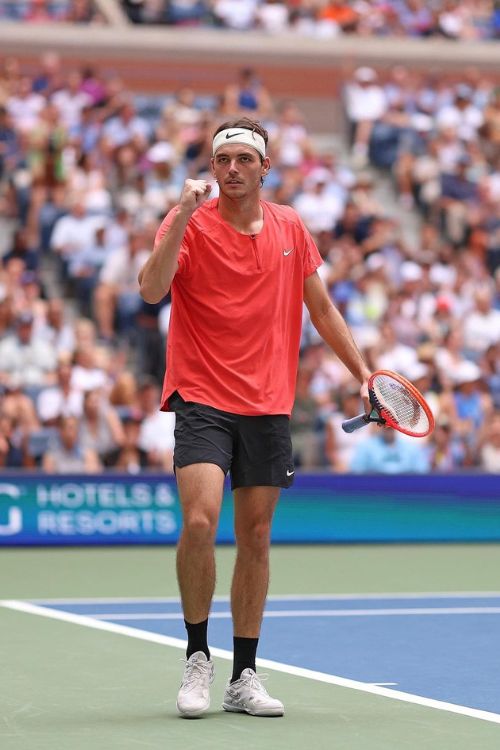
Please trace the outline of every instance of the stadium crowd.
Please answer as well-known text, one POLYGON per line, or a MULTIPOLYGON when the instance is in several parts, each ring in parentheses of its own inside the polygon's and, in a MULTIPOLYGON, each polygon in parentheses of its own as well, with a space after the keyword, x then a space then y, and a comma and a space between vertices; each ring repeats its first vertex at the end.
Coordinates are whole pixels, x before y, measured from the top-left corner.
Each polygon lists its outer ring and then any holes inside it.
POLYGON ((481 40, 498 38, 500 31, 500 14, 497 3, 490 0, 434 0, 427 2, 422 0, 173 0, 122 0, 122 4, 133 23, 161 23, 173 25, 210 26, 240 31, 257 30, 275 34, 290 32, 319 37, 333 37, 343 34, 353 34, 365 36, 402 36, 423 38, 435 36, 454 40, 481 40))
MULTIPOLYGON (((494 40, 500 37, 500 9, 496 0, 433 0, 429 3, 422 0, 116 0, 132 23, 206 27, 241 31, 256 30, 271 34, 295 33, 306 36, 329 38, 347 34, 362 36, 429 38, 434 37, 455 40, 494 40)), ((0 20, 19 21, 33 23, 56 22, 81 23, 106 23, 106 19, 94 0, 0 0, 0 20)))
POLYGON ((36 77, 27 76, 16 58, 3 59, 0 69, 0 466, 7 468, 35 468, 53 472, 172 470, 173 416, 158 410, 169 318, 169 297, 156 306, 141 302, 136 275, 152 247, 159 222, 177 200, 185 177, 209 177, 211 134, 218 123, 241 112, 260 118, 269 130, 272 169, 264 185, 264 199, 294 205, 312 233, 325 261, 320 271, 335 303, 344 314, 371 368, 395 369, 423 390, 437 418, 432 437, 416 441, 374 426, 345 436, 339 423, 361 410, 357 384, 321 342, 305 315, 292 428, 297 466, 352 472, 500 471, 500 94, 494 83, 472 69, 456 80, 396 68, 384 78, 371 68, 357 68, 342 90, 349 144, 343 157, 319 148, 296 101, 275 103, 253 70, 246 70, 217 97, 200 99, 187 87, 146 101, 127 92, 121 80, 92 68, 66 69, 55 51, 42 57, 36 77), (380 173, 391 175, 402 216, 419 213, 421 228, 413 246, 405 236, 401 219, 390 215, 376 192, 380 173))
POLYGON ((0 0, 0 20, 19 21, 33 23, 56 22, 78 23, 105 22, 103 15, 99 12, 92 0, 0 0))

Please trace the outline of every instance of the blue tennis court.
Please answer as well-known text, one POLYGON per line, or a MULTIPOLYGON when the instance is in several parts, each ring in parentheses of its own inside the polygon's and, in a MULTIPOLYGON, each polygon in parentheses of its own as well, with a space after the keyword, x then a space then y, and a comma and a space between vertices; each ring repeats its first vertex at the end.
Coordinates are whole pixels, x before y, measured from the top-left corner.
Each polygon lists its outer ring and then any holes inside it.
MULTIPOLYGON (((259 651, 263 665, 268 660, 281 665, 284 671, 309 670, 312 677, 330 676, 341 685, 344 678, 370 686, 377 686, 423 698, 500 715, 500 593, 479 593, 475 594, 343 595, 275 596, 268 599, 259 651)), ((183 640, 185 633, 179 600, 172 599, 120 599, 37 601, 36 605, 57 613, 86 617, 110 627, 121 626, 147 633, 183 640)), ((232 648, 231 620, 228 599, 220 597, 214 601, 209 633, 211 646, 222 655, 232 648)))

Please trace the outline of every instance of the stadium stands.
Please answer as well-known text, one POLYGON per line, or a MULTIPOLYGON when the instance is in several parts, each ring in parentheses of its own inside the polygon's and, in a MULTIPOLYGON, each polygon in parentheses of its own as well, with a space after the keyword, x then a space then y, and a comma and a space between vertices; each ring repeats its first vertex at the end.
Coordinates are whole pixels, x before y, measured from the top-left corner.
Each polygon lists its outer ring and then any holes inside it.
MULTIPOLYGON (((321 144, 299 103, 292 98, 276 103, 254 70, 245 70, 235 83, 204 97, 188 86, 146 98, 97 66, 65 66, 55 50, 44 54, 35 73, 27 73, 21 59, 9 56, 0 61, 0 387, 0 465, 7 468, 28 467, 139 470, 171 469, 172 422, 167 418, 158 430, 153 411, 163 373, 164 343, 168 331, 169 299, 150 307, 138 296, 137 271, 152 246, 158 222, 175 203, 185 176, 209 175, 210 132, 220 120, 239 111, 259 113, 269 131, 273 168, 265 184, 265 198, 294 205, 312 231, 325 261, 321 274, 372 367, 396 369, 420 386, 433 406, 438 426, 432 438, 408 448, 407 440, 381 443, 378 433, 343 436, 338 424, 359 408, 349 375, 319 341, 305 315, 296 405, 292 418, 298 467, 365 471, 371 443, 383 455, 383 471, 392 472, 409 465, 415 471, 500 470, 500 252, 499 93, 493 78, 472 69, 440 79, 434 72, 397 66, 389 73, 362 64, 343 82, 342 103, 348 137, 342 148, 321 144), (86 435, 75 435, 73 417, 81 420, 86 409, 86 435)), ((169 3, 170 20, 163 16, 164 4, 134 3, 138 21, 211 24, 216 8, 221 15, 225 3, 169 3)), ((344 24, 344 33, 365 33, 362 4, 318 3, 313 23, 344 24)), ((493 38, 487 4, 460 4, 463 27, 481 28, 482 39, 493 38)), ((276 25, 285 8, 288 24, 304 14, 300 3, 245 3, 276 25)), ((426 18, 422 3, 396 4, 406 20, 369 33, 413 34, 409 16, 426 18)), ((45 10, 64 21, 63 14, 81 3, 45 3, 45 10)), ((443 19, 436 3, 431 35, 443 19)), ((94 4, 86 3, 91 12, 86 21, 98 20, 94 4)), ((14 3, 2 3, 0 13, 6 14, 14 3)), ((459 4, 445 3, 450 15, 459 4)))

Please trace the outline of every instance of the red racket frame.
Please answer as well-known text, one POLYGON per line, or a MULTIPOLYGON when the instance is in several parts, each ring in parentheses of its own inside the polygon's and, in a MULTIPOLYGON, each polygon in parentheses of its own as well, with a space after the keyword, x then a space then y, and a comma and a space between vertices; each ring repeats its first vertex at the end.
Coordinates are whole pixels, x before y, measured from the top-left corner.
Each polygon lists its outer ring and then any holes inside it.
POLYGON ((370 400, 375 410, 377 411, 388 426, 402 433, 412 437, 425 437, 433 432, 435 425, 435 420, 430 408, 425 399, 418 389, 407 379, 395 372, 388 370, 377 370, 371 374, 368 383, 368 387, 370 395, 370 400), (376 406, 377 400, 373 390, 373 385, 375 378, 382 375, 387 376, 397 381, 406 388, 416 399, 423 409, 429 421, 429 429, 424 433, 415 434, 415 432, 409 431, 399 426, 385 410, 376 406))

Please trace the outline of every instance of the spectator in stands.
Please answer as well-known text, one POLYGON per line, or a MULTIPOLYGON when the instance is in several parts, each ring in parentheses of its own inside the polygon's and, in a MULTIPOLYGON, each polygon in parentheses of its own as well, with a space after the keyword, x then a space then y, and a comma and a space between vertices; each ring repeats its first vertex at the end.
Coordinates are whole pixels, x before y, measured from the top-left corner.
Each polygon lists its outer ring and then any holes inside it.
POLYGON ((375 426, 371 430, 371 434, 358 444, 355 449, 350 464, 350 470, 355 473, 393 474, 408 473, 425 473, 429 471, 430 464, 427 452, 421 444, 404 436, 392 429, 375 426))
MULTIPOLYGON (((442 388, 439 407, 451 426, 438 432, 439 446, 427 445, 441 457, 432 459, 437 471, 450 463, 444 447, 447 430, 454 453, 450 464, 481 467, 481 442, 468 442, 463 460, 459 458, 462 433, 455 406, 474 413, 477 394, 468 400, 451 377, 475 361, 483 377, 473 389, 499 407, 497 319, 479 311, 475 295, 494 282, 500 290, 500 184, 496 134, 500 96, 487 76, 472 70, 453 76, 398 68, 379 81, 376 71, 355 74, 358 99, 379 105, 380 115, 369 122, 372 146, 377 126, 397 126, 397 157, 394 168, 404 208, 414 212, 407 227, 399 213, 391 220, 385 214, 391 207, 379 204, 379 173, 363 171, 354 181, 351 170, 324 153, 319 154, 306 117, 295 102, 285 101, 276 117, 270 106, 267 115, 275 165, 265 184, 266 198, 291 204, 304 194, 304 183, 322 170, 330 175, 324 193, 345 208, 332 226, 315 233, 325 263, 322 274, 336 303, 358 324, 353 328, 374 367, 379 362, 408 373, 421 361, 422 341, 429 341, 434 353, 425 360, 434 395, 442 388), (423 230, 410 250, 401 235, 424 217, 423 230), (440 204, 442 183, 452 193, 453 209, 440 204), (457 173, 465 166, 462 183, 457 173)), ((56 379, 56 357, 78 350, 70 388, 124 391, 120 371, 129 366, 137 378, 146 372, 161 380, 164 363, 159 337, 168 331, 168 306, 141 308, 126 321, 141 340, 123 347, 117 341, 109 354, 119 321, 114 315, 116 295, 108 296, 113 319, 104 342, 96 343, 95 322, 71 319, 79 300, 69 285, 66 300, 57 297, 58 278, 52 280, 50 247, 71 259, 81 244, 93 242, 96 226, 106 214, 105 245, 121 252, 120 272, 129 267, 132 288, 136 278, 125 250, 131 230, 149 231, 150 218, 161 208, 162 215, 186 175, 196 177, 208 169, 213 122, 220 116, 215 98, 198 98, 193 88, 170 93, 166 116, 156 120, 165 99, 141 110, 116 74, 106 77, 96 68, 83 76, 51 53, 37 76, 26 76, 18 60, 7 57, 0 72, 0 293, 0 348, 17 336, 17 317, 28 310, 33 314, 32 339, 48 342, 55 353, 52 366, 43 374, 43 390, 56 379), (76 193, 82 205, 82 223, 67 211, 76 193), (79 90, 92 98, 83 107, 71 106, 70 90, 79 102, 79 90), (39 278, 50 281, 48 300, 39 278), (125 134, 123 146, 112 144, 113 138, 125 134), (25 272, 43 268, 37 280, 25 272)), ((324 422, 329 416, 342 383, 317 355, 314 336, 305 316, 301 350, 303 359, 315 364, 303 395, 316 403, 310 418, 317 427, 317 463, 324 462, 324 422)), ((362 34, 441 34, 438 23, 428 30, 422 22, 428 10, 421 2, 402 5, 391 1, 385 6, 356 4, 356 29, 362 34)), ((17 411, 22 412, 39 448, 47 436, 39 427, 32 401, 40 387, 23 390, 16 376, 2 399, 18 434, 17 411)), ((319 36, 335 33, 331 20, 321 18, 317 7, 290 11, 290 27, 297 31, 294 14, 304 21, 300 32, 319 36)), ((279 2, 251 2, 225 9, 231 15, 245 4, 255 29, 261 11, 274 21, 284 14, 279 2)), ((492 33, 482 9, 459 8, 464 27, 480 35, 492 33)), ((144 3, 144 20, 165 20, 164 2, 144 3)), ((244 87, 241 105, 255 107, 260 90, 244 87)), ((0 380, 10 381, 6 358, 1 357, 0 380)), ((450 10, 450 3, 437 2, 434 19, 450 10)), ((123 403, 136 409, 142 397, 135 393, 123 403)), ((494 290, 491 311, 500 309, 500 293, 494 290)), ((58 9, 69 8, 69 1, 59 0, 58 9)), ((479 409, 483 425, 490 412, 479 409)), ((152 246, 151 239, 143 239, 143 248, 152 246)))
POLYGON ((277 119, 275 123, 271 123, 269 131, 270 144, 276 156, 277 164, 281 172, 286 169, 291 168, 300 169, 305 160, 312 156, 313 150, 309 135, 306 127, 304 114, 295 100, 286 100, 279 106, 277 119))
POLYGON ((85 24, 93 22, 103 23, 105 20, 100 12, 96 8, 93 0, 72 0, 69 8, 64 18, 65 21, 69 23, 85 24))
POLYGON ((345 473, 349 471, 355 450, 358 444, 367 438, 362 429, 347 435, 342 429, 342 421, 358 416, 364 410, 359 398, 359 388, 354 388, 352 382, 348 382, 344 386, 337 390, 337 405, 328 419, 325 426, 325 450, 328 466, 336 473, 345 473))
POLYGON ((113 251, 106 241, 106 223, 104 219, 101 224, 95 225, 94 237, 92 242, 87 246, 83 247, 72 255, 68 268, 68 276, 72 283, 79 306, 81 314, 87 317, 91 315, 93 294, 102 268, 113 251))
POLYGON ((1 375, 2 382, 6 385, 13 382, 20 383, 25 388, 31 388, 34 393, 43 387, 53 382, 53 375, 56 364, 56 353, 53 347, 47 342, 39 339, 33 332, 33 314, 27 310, 18 314, 16 319, 14 332, 0 342, 0 361, 2 370, 1 375))
POLYGON ((457 367, 451 375, 453 383, 453 392, 443 394, 441 401, 442 413, 447 415, 451 421, 455 434, 462 438, 467 448, 467 456, 464 462, 468 465, 474 465, 476 459, 480 429, 490 417, 493 411, 493 405, 491 395, 485 391, 480 368, 473 362, 466 360, 457 367))
POLYGON ((147 453, 147 464, 149 468, 154 468, 173 474, 173 461, 175 413, 160 411, 160 389, 157 381, 150 377, 146 377, 141 380, 138 391, 138 401, 142 416, 138 440, 138 447, 147 453))
POLYGON ((77 126, 80 121, 82 110, 92 104, 92 100, 89 94, 82 90, 83 80, 80 70, 70 70, 63 85, 51 97, 51 101, 59 113, 60 117, 60 121, 67 130, 77 126))
POLYGON ((42 425, 46 427, 57 426, 59 419, 63 416, 73 416, 80 419, 83 412, 83 392, 72 384, 73 367, 70 354, 59 355, 56 373, 56 382, 53 386, 43 389, 39 394, 36 401, 36 407, 38 416, 42 425))
POLYGON ((479 196, 476 182, 470 178, 468 170, 471 164, 470 156, 464 154, 458 159, 455 172, 441 174, 440 196, 438 204, 441 214, 445 237, 457 247, 465 242, 467 233, 470 228, 470 212, 477 204, 479 196))
POLYGON ((15 170, 19 157, 19 151, 20 147, 18 135, 15 128, 12 116, 4 105, 0 101, 0 180, 11 171, 15 170))
POLYGON ((39 263, 39 249, 34 245, 32 237, 26 228, 19 227, 14 233, 10 250, 3 256, 2 261, 5 266, 12 258, 17 258, 23 261, 25 270, 30 271, 37 271, 39 263))
POLYGON ((238 73, 236 81, 226 86, 223 94, 222 101, 221 113, 230 117, 247 116, 254 116, 257 118, 265 118, 269 116, 272 111, 272 101, 267 89, 262 83, 258 77, 256 71, 252 68, 242 68, 238 73))
POLYGON ((481 368, 493 400, 494 406, 496 410, 500 410, 500 343, 488 348, 481 360, 481 368))
POLYGON ((256 11, 256 25, 264 31, 274 34, 278 34, 288 31, 289 23, 290 4, 281 0, 262 0, 256 11))
POLYGON ((478 132, 484 121, 484 117, 480 109, 472 102, 473 92, 466 84, 461 83, 455 88, 453 103, 446 105, 437 111, 436 116, 436 124, 438 128, 446 127, 454 129, 459 139, 463 141, 471 141, 476 139, 478 132))
POLYGON ((46 341, 55 349, 58 356, 66 354, 72 354, 75 348, 75 329, 73 323, 68 320, 67 309, 64 303, 64 300, 58 297, 54 297, 47 301, 44 320, 39 321, 36 331, 36 335, 41 339, 46 341))
POLYGON ((93 151, 83 151, 79 156, 76 150, 74 156, 76 164, 66 171, 66 187, 70 194, 81 195, 86 211, 89 215, 99 215, 107 218, 112 210, 112 196, 107 184, 104 168, 99 163, 97 153, 93 151))
POLYGON ((177 199, 179 187, 174 172, 177 160, 174 149, 169 142, 158 142, 148 150, 146 156, 151 165, 150 169, 146 172, 144 180, 144 208, 154 219, 169 207, 173 207, 177 199))
POLYGON ((80 439, 78 420, 72 416, 62 416, 59 421, 57 436, 43 456, 42 467, 45 472, 56 474, 77 473, 96 473, 102 468, 97 454, 89 448, 84 448, 80 439))
POLYGON ((100 356, 100 352, 98 347, 91 343, 77 344, 73 357, 72 385, 75 389, 85 392, 92 390, 98 390, 102 389, 106 390, 109 386, 109 376, 106 370, 105 365, 100 356))
POLYGON ((317 167, 308 174, 304 181, 304 191, 299 193, 293 202, 294 207, 302 218, 308 229, 313 234, 324 231, 332 232, 344 210, 345 192, 335 181, 333 176, 329 170, 323 167, 317 167))
MULTIPOLYGON (((250 29, 254 27, 256 19, 256 13, 258 4, 258 0, 213 0, 212 5, 212 13, 216 24, 226 28, 242 31, 250 29)), ((227 114, 237 115, 234 112, 227 114)))
POLYGON ((136 474, 143 470, 148 468, 148 453, 139 445, 140 431, 142 416, 138 410, 132 409, 122 415, 122 419, 124 434, 124 438, 123 443, 113 458, 112 467, 117 470, 132 474, 136 474))
POLYGON ((94 238, 95 226, 101 222, 100 217, 91 217, 86 210, 82 194, 71 195, 69 200, 70 212, 57 220, 52 233, 50 244, 53 251, 60 258, 61 266, 61 279, 65 280, 68 278, 69 264, 74 256, 92 244, 94 238))
POLYGON ((15 420, 11 417, 0 412, 0 468, 5 469, 19 469, 28 466, 28 459, 26 447, 26 443, 27 435, 23 435, 17 427, 15 420))
POLYGON ((109 466, 113 464, 120 449, 126 440, 123 426, 117 412, 109 403, 108 399, 102 391, 90 390, 85 393, 83 400, 83 413, 80 420, 80 440, 83 448, 89 448, 97 454, 104 467, 109 466))
POLYGON ((442 415, 438 419, 433 433, 429 442, 430 468, 434 471, 445 473, 450 473, 459 470, 464 463, 466 452, 463 441, 453 432, 451 423, 449 419, 446 415, 442 415))
POLYGON ((344 91, 344 102, 350 133, 350 139, 352 143, 354 164, 358 167, 366 166, 368 159, 368 148, 374 123, 382 117, 387 108, 387 99, 383 88, 378 82, 378 76, 374 69, 364 66, 357 69, 354 73, 353 79, 346 84, 344 91))
POLYGON ((106 260, 99 275, 99 281, 94 294, 95 315, 100 337, 105 341, 112 341, 115 334, 115 322, 118 332, 128 334, 133 329, 135 316, 140 309, 141 301, 139 293, 138 275, 140 270, 148 258, 150 253, 144 241, 144 234, 138 231, 130 232, 127 246, 114 251, 106 260))
POLYGON ((319 427, 316 401, 310 391, 310 383, 314 372, 306 364, 300 362, 297 375, 295 400, 290 420, 290 428, 292 439, 294 465, 306 470, 320 464, 320 438, 318 432, 319 427))
POLYGON ((480 451, 480 466, 482 470, 494 474, 500 474, 500 411, 497 411, 489 423, 485 427, 484 433, 482 437, 480 451))
POLYGON ((464 346, 468 357, 476 361, 485 354, 489 347, 500 343, 500 310, 493 309, 493 298, 491 290, 486 287, 477 288, 474 295, 474 307, 465 319, 463 328, 464 346))
POLYGON ((146 119, 138 115, 132 99, 124 100, 119 108, 117 113, 104 124, 102 137, 103 141, 101 145, 105 152, 112 153, 117 149, 124 146, 129 145, 137 149, 138 152, 143 152, 148 144, 151 133, 151 126, 146 119))
POLYGON ((139 412, 138 391, 138 386, 137 379, 133 373, 129 371, 122 371, 117 375, 113 384, 110 390, 109 397, 110 404, 115 407, 120 417, 132 411, 139 412))
POLYGON ((29 77, 25 76, 20 78, 7 100, 7 110, 11 117, 17 131, 21 134, 29 133, 36 127, 41 112, 46 105, 46 100, 42 95, 33 91, 32 87, 32 83, 29 77))

